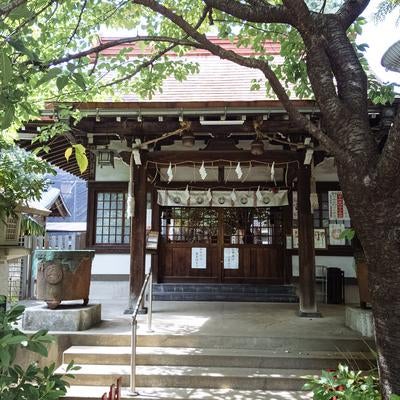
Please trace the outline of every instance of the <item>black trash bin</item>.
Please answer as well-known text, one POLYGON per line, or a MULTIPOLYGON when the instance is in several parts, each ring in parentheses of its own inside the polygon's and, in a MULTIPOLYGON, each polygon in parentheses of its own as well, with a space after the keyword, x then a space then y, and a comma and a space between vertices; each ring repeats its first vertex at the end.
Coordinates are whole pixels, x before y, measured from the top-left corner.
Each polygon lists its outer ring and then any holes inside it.
POLYGON ((344 272, 339 268, 335 268, 331 267, 327 269, 327 304, 344 304, 345 300, 344 291, 344 272))

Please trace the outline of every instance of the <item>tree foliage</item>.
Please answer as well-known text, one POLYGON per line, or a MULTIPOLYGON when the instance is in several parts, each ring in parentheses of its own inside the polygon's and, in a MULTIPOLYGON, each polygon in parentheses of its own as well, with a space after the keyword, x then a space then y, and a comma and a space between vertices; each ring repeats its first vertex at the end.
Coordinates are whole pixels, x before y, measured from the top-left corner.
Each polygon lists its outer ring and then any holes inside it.
POLYGON ((66 394, 66 390, 69 385, 65 380, 65 377, 74 377, 69 373, 77 369, 72 363, 68 366, 66 375, 55 374, 55 363, 43 368, 39 367, 37 363, 31 363, 25 367, 19 365, 15 363, 17 351, 28 352, 32 352, 37 354, 42 357, 47 357, 48 353, 47 349, 47 345, 54 341, 54 337, 48 335, 46 331, 40 330, 32 335, 28 335, 19 330, 15 325, 25 309, 22 305, 16 305, 6 312, 5 307, 5 299, 3 295, 0 298, 0 399, 5 400, 56 400, 66 394))

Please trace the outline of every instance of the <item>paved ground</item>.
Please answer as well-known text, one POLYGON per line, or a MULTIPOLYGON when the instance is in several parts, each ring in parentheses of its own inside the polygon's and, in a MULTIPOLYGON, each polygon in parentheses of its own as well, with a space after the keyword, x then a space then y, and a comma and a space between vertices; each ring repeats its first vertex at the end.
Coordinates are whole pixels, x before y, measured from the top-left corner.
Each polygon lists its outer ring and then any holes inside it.
MULTIPOLYGON (((153 328, 154 334, 174 334, 205 335, 212 334, 222 336, 290 337, 306 338, 315 337, 330 337, 334 338, 349 337, 356 338, 361 336, 356 332, 351 330, 344 325, 345 307, 340 305, 320 305, 323 318, 301 318, 297 316, 298 304, 268 303, 186 302, 155 302, 153 304, 153 328)), ((114 333, 118 334, 130 332, 130 316, 123 313, 127 306, 124 302, 107 300, 102 303, 102 323, 86 332, 91 333, 114 333)), ((142 314, 139 318, 139 334, 153 334, 147 332, 146 317, 142 314)), ((28 306, 41 304, 43 303, 25 300, 24 304, 28 306)))

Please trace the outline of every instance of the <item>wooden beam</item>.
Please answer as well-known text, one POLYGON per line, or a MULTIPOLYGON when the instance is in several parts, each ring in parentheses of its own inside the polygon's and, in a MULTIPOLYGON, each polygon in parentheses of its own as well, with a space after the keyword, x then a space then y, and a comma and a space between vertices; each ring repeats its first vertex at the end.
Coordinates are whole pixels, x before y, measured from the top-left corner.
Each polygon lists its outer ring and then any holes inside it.
MULTIPOLYGON (((84 118, 76 126, 82 133, 84 137, 88 132, 96 135, 113 134, 117 134, 125 136, 137 136, 160 135, 164 133, 173 131, 180 128, 180 123, 176 118, 163 121, 164 122, 152 121, 145 121, 139 122, 135 120, 126 119, 118 122, 113 118, 102 118, 100 122, 96 122, 94 118, 84 118)), ((211 133, 214 135, 224 135, 232 133, 254 134, 254 130, 253 123, 251 119, 246 120, 243 125, 221 126, 216 125, 206 126, 201 125, 198 119, 190 119, 191 123, 191 130, 196 134, 206 134, 211 133)), ((283 133, 301 133, 298 128, 293 122, 286 120, 266 120, 260 128, 262 132, 266 133, 279 131, 283 133)), ((73 134, 77 135, 77 131, 73 134)))
POLYGON ((310 165, 301 165, 298 171, 298 222, 299 244, 299 288, 300 294, 299 315, 303 317, 320 317, 317 307, 315 285, 315 259, 314 242, 313 217, 311 212, 310 195, 310 188, 311 170, 310 165))

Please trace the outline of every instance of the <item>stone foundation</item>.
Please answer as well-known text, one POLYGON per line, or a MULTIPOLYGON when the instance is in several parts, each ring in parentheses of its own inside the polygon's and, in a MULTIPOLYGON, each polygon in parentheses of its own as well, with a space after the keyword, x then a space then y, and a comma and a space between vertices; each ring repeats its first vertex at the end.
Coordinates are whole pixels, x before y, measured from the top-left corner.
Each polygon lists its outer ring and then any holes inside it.
POLYGON ((347 306, 345 316, 345 325, 354 330, 360 332, 363 336, 373 338, 374 336, 374 324, 373 320, 372 311, 368 309, 361 309, 360 307, 352 306, 353 307, 347 306))
POLYGON ((22 323, 22 328, 25 330, 34 330, 45 329, 51 331, 62 331, 66 332, 86 330, 101 322, 101 304, 93 304, 88 306, 72 305, 62 305, 54 310, 50 309, 45 305, 27 308, 23 314, 22 323))

